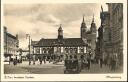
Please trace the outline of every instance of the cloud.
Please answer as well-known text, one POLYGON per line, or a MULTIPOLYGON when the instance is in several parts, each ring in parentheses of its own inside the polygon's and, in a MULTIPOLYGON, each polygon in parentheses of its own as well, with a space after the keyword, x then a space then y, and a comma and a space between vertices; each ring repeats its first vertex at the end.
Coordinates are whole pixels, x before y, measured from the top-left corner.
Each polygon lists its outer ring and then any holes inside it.
POLYGON ((7 26, 9 32, 15 35, 15 34, 19 34, 20 46, 21 48, 25 48, 27 47, 26 44, 28 43, 26 39, 25 38, 26 34, 30 34, 32 39, 34 40, 38 40, 42 38, 57 38, 58 28, 61 23, 64 31, 64 37, 68 38, 69 37, 80 37, 80 28, 83 16, 84 13, 85 17, 85 21, 88 28, 89 28, 92 20, 92 16, 94 13, 95 17, 95 22, 98 28, 100 24, 100 4, 88 3, 90 4, 83 3, 79 3, 65 4, 59 3, 57 4, 8 4, 4 5, 4 12, 5 22, 5 26, 7 26))

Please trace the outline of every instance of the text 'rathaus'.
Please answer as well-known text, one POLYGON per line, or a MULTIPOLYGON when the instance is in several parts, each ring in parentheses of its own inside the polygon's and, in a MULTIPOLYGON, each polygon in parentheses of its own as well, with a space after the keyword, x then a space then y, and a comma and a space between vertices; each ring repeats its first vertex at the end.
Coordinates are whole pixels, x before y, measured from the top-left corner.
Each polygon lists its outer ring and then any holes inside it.
POLYGON ((45 39, 43 38, 39 40, 41 41, 31 41, 32 54, 35 55, 39 56, 48 55, 56 55, 63 56, 65 54, 76 55, 74 54, 80 55, 84 54, 85 55, 90 52, 93 54, 93 58, 95 55, 96 39, 96 24, 94 22, 94 15, 93 17, 91 25, 90 30, 87 31, 87 27, 85 21, 84 22, 84 17, 83 15, 83 20, 81 24, 80 31, 81 35, 80 33, 80 38, 64 38, 63 35, 63 29, 61 25, 60 26, 58 30, 58 38, 52 39, 45 39))

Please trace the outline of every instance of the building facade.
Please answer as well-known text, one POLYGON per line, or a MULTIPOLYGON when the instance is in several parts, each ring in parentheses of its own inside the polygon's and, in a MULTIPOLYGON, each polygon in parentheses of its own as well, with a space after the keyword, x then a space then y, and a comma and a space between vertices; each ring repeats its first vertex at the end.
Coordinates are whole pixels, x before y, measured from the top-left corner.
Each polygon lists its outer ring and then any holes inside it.
POLYGON ((119 63, 122 64, 123 62, 123 4, 121 3, 116 3, 110 4, 109 2, 108 7, 108 11, 110 14, 110 21, 111 35, 111 41, 113 48, 112 49, 114 54, 116 54, 119 60, 119 63))
POLYGON ((84 20, 84 16, 83 19, 80 30, 80 38, 64 38, 63 35, 63 30, 61 24, 58 30, 58 37, 55 39, 45 39, 43 38, 39 40, 41 41, 31 41, 31 46, 33 47, 32 52, 33 50, 33 54, 38 55, 50 55, 52 54, 61 55, 63 56, 65 54, 69 54, 71 55, 78 54, 76 55, 80 54, 84 54, 89 53, 90 50, 94 50, 95 48, 96 32, 96 26, 94 22, 94 16, 91 24, 90 30, 88 32, 87 29, 86 24, 84 20))
POLYGON ((99 50, 98 48, 97 46, 98 51, 98 53, 100 53, 101 54, 103 59, 107 58, 108 57, 112 57, 110 56, 116 55, 117 59, 119 59, 119 63, 122 64, 123 58, 123 4, 119 3, 108 3, 108 11, 103 11, 103 9, 101 6, 101 11, 100 15, 101 21, 101 25, 99 29, 98 30, 98 40, 97 45, 98 47, 99 45, 99 50))
POLYGON ((92 54, 93 54, 93 58, 95 56, 96 42, 96 35, 97 29, 95 28, 97 28, 95 23, 94 20, 94 14, 93 17, 90 29, 88 31, 87 28, 86 23, 84 21, 84 16, 83 19, 81 26, 81 37, 83 41, 88 43, 90 45, 92 54))
POLYGON ((7 27, 4 27, 4 54, 5 60, 8 60, 9 57, 12 59, 16 57, 17 55, 18 50, 19 46, 19 44, 18 35, 15 36, 11 34, 8 32, 7 31, 7 27))

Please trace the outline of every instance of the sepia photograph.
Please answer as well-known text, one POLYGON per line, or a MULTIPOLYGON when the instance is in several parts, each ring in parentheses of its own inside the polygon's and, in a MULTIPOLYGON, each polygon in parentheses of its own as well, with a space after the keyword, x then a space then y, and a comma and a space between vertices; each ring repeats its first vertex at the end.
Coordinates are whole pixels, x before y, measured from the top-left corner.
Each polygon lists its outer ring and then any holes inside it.
POLYGON ((109 3, 104 3, 46 3, 40 4, 42 3, 32 4, 3 4, 3 20, 4 18, 2 29, 3 44, 1 45, 3 49, 3 53, 1 62, 3 66, 3 73, 5 79, 10 79, 21 78, 23 77, 15 77, 17 76, 12 77, 7 75, 13 74, 11 75, 26 74, 24 75, 30 74, 30 77, 28 75, 22 78, 29 79, 33 78, 31 75, 53 75, 57 74, 61 76, 61 75, 74 76, 80 75, 84 76, 86 74, 92 74, 92 76, 95 74, 99 75, 100 74, 107 74, 109 75, 104 77, 109 78, 113 78, 118 79, 123 77, 118 75, 124 73, 124 55, 127 55, 126 53, 124 54, 124 49, 126 52, 126 48, 124 46, 124 7, 124 3, 109 3), (116 76, 111 77, 110 74, 114 74, 116 76))
POLYGON ((5 59, 4 72, 6 74, 45 74, 68 74, 81 73, 79 74, 86 73, 122 73, 123 71, 122 66, 123 68, 123 3, 110 3, 104 4, 105 10, 102 5, 93 3, 80 3, 78 4, 46 4, 28 5, 22 4, 18 5, 14 4, 6 5, 5 4, 4 9, 5 24, 4 29, 4 55, 5 59))

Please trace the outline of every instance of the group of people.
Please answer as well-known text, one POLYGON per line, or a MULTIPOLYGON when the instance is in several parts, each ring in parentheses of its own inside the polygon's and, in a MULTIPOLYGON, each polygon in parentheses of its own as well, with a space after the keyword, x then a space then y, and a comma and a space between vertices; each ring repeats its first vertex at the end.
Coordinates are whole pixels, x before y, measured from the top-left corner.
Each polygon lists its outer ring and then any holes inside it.
POLYGON ((91 57, 82 55, 79 57, 76 55, 66 55, 64 67, 65 65, 66 69, 66 70, 71 69, 76 69, 76 71, 80 71, 79 72, 83 69, 87 68, 89 70, 90 69, 91 61, 91 57))
POLYGON ((9 63, 9 65, 12 61, 14 66, 18 64, 18 63, 22 63, 22 59, 17 57, 16 55, 16 57, 12 59, 10 56, 9 63))
POLYGON ((107 66, 113 71, 115 71, 118 67, 118 59, 117 55, 113 55, 110 57, 105 58, 104 62, 105 66, 107 66))
POLYGON ((115 55, 111 54, 111 55, 108 56, 108 55, 104 58, 102 58, 102 57, 97 60, 99 60, 100 68, 104 67, 103 66, 103 65, 109 67, 109 68, 111 71, 115 71, 118 67, 118 61, 119 63, 117 55, 115 55))
MULTIPOLYGON (((41 66, 42 62, 44 62, 45 65, 47 60, 50 64, 52 61, 54 65, 56 63, 58 62, 62 62, 64 59, 64 65, 66 68, 67 69, 72 69, 74 68, 78 70, 87 69, 89 70, 91 66, 91 63, 96 63, 95 59, 92 60, 91 58, 91 54, 83 55, 77 56, 79 55, 71 55, 67 54, 69 55, 66 54, 64 58, 64 56, 51 55, 45 56, 47 55, 40 56, 36 57, 38 56, 33 55, 33 57, 31 61, 33 61, 34 66, 36 64, 34 63, 38 60, 41 66)), ((112 55, 111 57, 107 57, 104 59, 102 58, 98 59, 100 67, 101 69, 103 66, 103 65, 107 66, 111 69, 110 70, 114 71, 113 70, 115 71, 118 66, 118 60, 117 55, 112 55)), ((19 58, 18 59, 17 57, 13 59, 13 64, 16 65, 18 64, 16 63, 22 63, 22 58, 20 61, 19 58)), ((29 62, 30 64, 32 63, 30 62, 29 62)))
POLYGON ((50 62, 56 63, 57 62, 62 62, 62 56, 50 55, 46 56, 46 55, 36 57, 34 54, 32 61, 33 59, 33 63, 35 66, 35 62, 38 61, 39 61, 41 66, 42 62, 44 62, 45 65, 47 60, 50 64, 50 62))
POLYGON ((88 69, 89 70, 92 64, 99 64, 101 69, 103 66, 104 64, 104 66, 108 66, 111 71, 115 71, 118 67, 118 61, 119 63, 117 56, 118 55, 113 55, 109 57, 104 58, 106 59, 101 58, 97 60, 99 60, 99 63, 96 63, 96 59, 94 59, 96 58, 92 59, 91 54, 87 54, 89 55, 82 55, 79 57, 76 55, 66 55, 65 61, 65 65, 66 69, 71 69, 75 68, 79 70, 86 69, 88 69))

